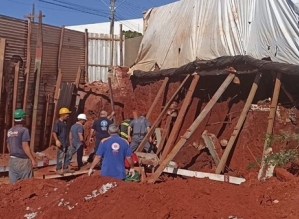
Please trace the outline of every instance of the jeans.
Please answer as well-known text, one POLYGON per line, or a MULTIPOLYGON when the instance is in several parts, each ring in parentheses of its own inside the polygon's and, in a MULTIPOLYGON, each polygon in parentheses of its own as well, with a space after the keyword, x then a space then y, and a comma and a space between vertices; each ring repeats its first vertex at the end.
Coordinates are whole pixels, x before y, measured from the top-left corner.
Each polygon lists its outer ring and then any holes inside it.
POLYGON ((81 168, 83 165, 83 160, 82 162, 83 154, 83 146, 80 142, 80 144, 73 145, 72 150, 72 155, 76 153, 77 153, 77 160, 78 168, 81 168))
POLYGON ((62 166, 62 160, 64 160, 63 169, 68 169, 68 167, 70 163, 72 156, 72 151, 70 147, 66 147, 62 146, 58 148, 57 149, 57 163, 56 170, 61 170, 62 166))
MULTIPOLYGON (((144 136, 133 135, 132 140, 130 144, 130 147, 133 153, 136 150, 142 141, 144 137, 144 136)), ((151 146, 149 142, 146 142, 145 146, 144 148, 147 153, 152 153, 152 151, 151 146)))
POLYGON ((13 158, 11 157, 9 161, 9 177, 10 183, 14 183, 18 181, 18 180, 32 178, 33 176, 33 168, 31 160, 29 159, 13 158))

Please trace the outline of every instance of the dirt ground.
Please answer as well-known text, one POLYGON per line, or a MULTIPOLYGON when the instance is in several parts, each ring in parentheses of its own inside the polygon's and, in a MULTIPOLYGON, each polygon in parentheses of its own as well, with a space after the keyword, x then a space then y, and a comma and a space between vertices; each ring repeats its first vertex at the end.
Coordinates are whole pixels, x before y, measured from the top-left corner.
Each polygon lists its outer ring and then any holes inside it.
POLYGON ((114 179, 100 177, 96 174, 91 177, 84 175, 68 182, 56 180, 38 180, 34 179, 21 181, 13 185, 0 185, 0 218, 7 218, 70 218, 101 218, 105 219, 132 218, 155 218, 159 219, 174 218, 226 218, 274 218, 288 218, 293 219, 298 218, 299 212, 297 204, 299 200, 299 180, 294 180, 286 182, 281 182, 274 178, 264 183, 257 182, 254 176, 239 186, 202 179, 191 179, 169 178, 164 182, 149 185, 145 184, 119 181, 114 179), (104 186, 113 186, 106 193, 100 194, 99 190, 104 186))
MULTIPOLYGON (((299 210, 297 206, 299 199, 299 162, 290 163, 283 168, 276 168, 276 176, 262 183, 257 181, 257 175, 265 141, 269 111, 251 110, 248 115, 227 164, 229 175, 246 178, 246 182, 238 186, 204 179, 183 178, 166 175, 156 184, 129 183, 112 179, 99 177, 97 173, 90 177, 84 175, 69 181, 55 180, 42 180, 32 179, 19 182, 14 185, 0 185, 0 218, 131 218, 159 218, 163 219, 172 218, 261 218, 299 218, 299 210), (99 189, 112 186, 105 194, 99 194, 99 189), (90 198, 93 193, 95 197, 90 198)), ((216 151, 220 158, 225 148, 218 142, 229 139, 236 125, 248 95, 254 77, 250 76, 240 77, 242 86, 232 84, 222 96, 173 160, 182 168, 197 171, 214 172, 216 167, 212 158, 207 149, 199 149, 198 145, 202 144, 201 135, 206 130, 212 136, 216 151)), ((131 82, 126 73, 127 69, 120 67, 117 71, 118 83, 114 83, 114 96, 117 123, 131 116, 134 109, 139 113, 146 112, 150 107, 162 83, 162 79, 145 84, 135 81, 131 82)), ((85 126, 86 141, 89 137, 89 133, 92 123, 98 116, 101 110, 111 111, 107 85, 100 83, 95 83, 81 88, 84 104, 84 111, 89 119, 85 126)), ((201 79, 194 93, 192 101, 186 113, 177 141, 182 136, 206 105, 224 79, 221 75, 215 79, 209 77, 201 79)), ((274 127, 274 134, 278 135, 284 132, 298 133, 298 125, 292 123, 288 120, 290 111, 294 112, 299 119, 299 111, 280 104, 274 127)), ((150 118, 151 124, 155 121, 166 102, 172 95, 183 79, 173 79, 159 100, 150 118)), ((267 99, 272 93, 273 85, 269 84, 258 90, 254 103, 263 108, 269 108, 269 103, 258 101, 267 99)), ((298 143, 293 141, 273 142, 273 151, 277 152, 283 149, 297 148, 298 143)), ((175 99, 178 103, 178 111, 182 105, 190 80, 175 99)), ((43 151, 50 159, 55 157, 55 146, 43 151)), ((286 98, 282 94, 278 102, 284 103, 286 98)), ((0 164, 7 160, 7 156, 0 159, 0 164)), ((95 146, 87 143, 89 151, 95 146)), ((165 117, 160 124, 163 130, 165 117)), ((268 84, 263 80, 261 84, 268 84)))

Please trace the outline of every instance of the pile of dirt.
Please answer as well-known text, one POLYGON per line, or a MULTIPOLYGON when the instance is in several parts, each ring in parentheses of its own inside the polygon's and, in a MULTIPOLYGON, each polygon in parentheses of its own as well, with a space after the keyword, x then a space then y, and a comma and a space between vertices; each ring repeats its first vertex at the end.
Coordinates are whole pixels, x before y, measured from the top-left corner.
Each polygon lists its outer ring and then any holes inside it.
POLYGON ((239 218, 297 218, 299 211, 297 205, 299 198, 299 181, 280 182, 274 178, 264 183, 258 183, 254 178, 239 186, 230 184, 211 181, 207 179, 189 179, 169 178, 166 182, 155 184, 145 184, 119 181, 114 179, 95 176, 89 177, 85 175, 68 182, 53 180, 29 180, 21 181, 13 185, 0 185, 1 192, 0 197, 0 218, 7 218, 92 218, 198 218, 228 218, 232 216, 239 218))

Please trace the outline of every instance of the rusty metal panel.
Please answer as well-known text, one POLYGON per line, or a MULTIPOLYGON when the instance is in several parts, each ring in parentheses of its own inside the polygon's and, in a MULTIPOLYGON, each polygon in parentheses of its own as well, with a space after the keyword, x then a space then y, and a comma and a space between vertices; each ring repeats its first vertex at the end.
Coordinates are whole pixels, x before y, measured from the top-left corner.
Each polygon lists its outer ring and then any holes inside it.
MULTIPOLYGON (((62 50, 61 55, 61 68, 63 76, 62 79, 63 82, 75 82, 76 76, 78 69, 79 65, 83 70, 85 66, 85 37, 84 33, 67 29, 65 29, 63 40, 62 50)), ((84 81, 85 76, 82 74, 80 78, 80 82, 84 81)))

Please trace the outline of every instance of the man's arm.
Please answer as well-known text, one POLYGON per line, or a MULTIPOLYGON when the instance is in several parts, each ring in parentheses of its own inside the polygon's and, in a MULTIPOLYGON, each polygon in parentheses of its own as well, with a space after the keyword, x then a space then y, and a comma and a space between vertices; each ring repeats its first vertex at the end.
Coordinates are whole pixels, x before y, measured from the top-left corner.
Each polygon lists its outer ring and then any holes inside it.
POLYGON ((90 136, 89 140, 92 144, 94 135, 95 130, 92 128, 90 131, 90 136))
POLYGON ((37 164, 34 157, 29 145, 29 143, 28 143, 30 140, 29 130, 25 130, 22 136, 22 148, 27 156, 28 156, 32 163, 33 167, 36 167, 37 165, 37 164))
POLYGON ((112 113, 108 116, 106 117, 110 120, 115 116, 115 112, 113 110, 112 113))
POLYGON ((69 132, 69 142, 71 148, 72 146, 72 134, 73 133, 69 132))
POLYGON ((126 158, 129 164, 131 169, 135 168, 134 167, 134 164, 131 156, 127 157, 126 158))
POLYGON ((101 161, 102 157, 103 156, 99 156, 97 154, 94 158, 94 159, 90 167, 90 169, 94 169, 95 166, 101 161))

